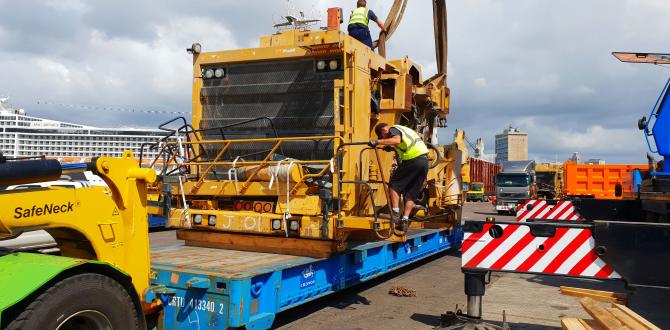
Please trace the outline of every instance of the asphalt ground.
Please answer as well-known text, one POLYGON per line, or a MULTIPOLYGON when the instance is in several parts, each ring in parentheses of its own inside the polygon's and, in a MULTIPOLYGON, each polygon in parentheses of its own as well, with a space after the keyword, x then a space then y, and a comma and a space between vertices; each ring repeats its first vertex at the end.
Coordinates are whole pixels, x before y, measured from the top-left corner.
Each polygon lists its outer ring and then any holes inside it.
MULTIPOLYGON (((440 314, 465 308, 466 298, 463 288, 463 276, 460 269, 460 251, 450 251, 396 271, 371 281, 278 314, 273 327, 280 329, 431 329, 440 324, 440 314), (388 294, 393 286, 399 286, 416 291, 416 297, 399 297, 388 294)), ((591 318, 581 307, 577 298, 561 295, 558 286, 567 286, 621 292, 625 292, 624 283, 505 273, 493 273, 483 299, 483 319, 499 325, 504 311, 512 329, 561 329, 560 318, 565 316, 583 318, 591 318)), ((670 290, 638 289, 630 296, 629 304, 631 308, 663 329, 670 328, 670 290)), ((467 220, 484 219, 488 216, 511 220, 513 216, 500 216, 495 213, 490 203, 467 203, 463 211, 463 218, 467 220)), ((152 246, 179 244, 173 231, 151 233, 152 246)))

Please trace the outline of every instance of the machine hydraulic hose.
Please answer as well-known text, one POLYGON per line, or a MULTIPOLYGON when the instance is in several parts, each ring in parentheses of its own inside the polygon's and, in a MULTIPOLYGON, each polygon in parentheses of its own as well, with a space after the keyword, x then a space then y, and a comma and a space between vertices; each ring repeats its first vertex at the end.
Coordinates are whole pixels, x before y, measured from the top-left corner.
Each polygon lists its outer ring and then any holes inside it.
POLYGON ((42 182, 58 180, 62 173, 62 169, 61 165, 57 160, 49 159, 47 160, 41 159, 38 160, 7 161, 0 163, 0 186, 7 186, 42 182))
POLYGON ((28 184, 51 181, 56 181, 64 174, 75 172, 83 172, 95 169, 95 161, 88 163, 79 163, 61 164, 58 160, 52 159, 20 160, 10 160, 4 159, 4 161, 0 161, 0 186, 6 186, 28 184))

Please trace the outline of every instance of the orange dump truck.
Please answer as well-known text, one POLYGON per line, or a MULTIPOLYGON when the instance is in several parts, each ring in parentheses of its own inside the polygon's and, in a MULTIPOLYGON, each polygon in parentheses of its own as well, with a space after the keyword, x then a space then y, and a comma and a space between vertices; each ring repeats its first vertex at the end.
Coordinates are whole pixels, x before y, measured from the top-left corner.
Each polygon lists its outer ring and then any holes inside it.
POLYGON ((563 170, 563 193, 565 196, 584 197, 592 197, 602 199, 612 199, 621 198, 615 196, 615 188, 617 184, 621 184, 624 193, 636 191, 628 179, 634 169, 645 170, 649 169, 647 164, 617 165, 578 164, 571 162, 565 162, 563 170))

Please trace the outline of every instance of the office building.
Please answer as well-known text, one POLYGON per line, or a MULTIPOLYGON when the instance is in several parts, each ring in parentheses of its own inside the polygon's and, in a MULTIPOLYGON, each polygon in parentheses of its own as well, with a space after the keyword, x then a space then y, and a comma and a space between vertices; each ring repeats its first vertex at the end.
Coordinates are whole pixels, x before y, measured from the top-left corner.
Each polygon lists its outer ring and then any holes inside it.
POLYGON ((528 158, 528 134, 510 126, 500 134, 496 134, 495 141, 496 163, 500 164, 504 161, 527 160, 528 158))

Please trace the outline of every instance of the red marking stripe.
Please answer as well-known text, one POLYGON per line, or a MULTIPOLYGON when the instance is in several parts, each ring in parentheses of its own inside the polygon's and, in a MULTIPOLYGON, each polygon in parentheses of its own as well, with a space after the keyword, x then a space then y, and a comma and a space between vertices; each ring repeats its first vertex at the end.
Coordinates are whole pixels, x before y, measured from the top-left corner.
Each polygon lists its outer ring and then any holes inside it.
POLYGON ((501 256, 496 262, 492 264, 491 269, 501 269, 515 257, 535 239, 529 232, 520 239, 517 243, 501 256))
POLYGON ((477 233, 473 233, 468 237, 464 240, 461 246, 462 250, 463 253, 473 246, 483 235, 487 233, 491 225, 487 224, 483 226, 483 230, 481 232, 477 233))
POLYGON ((562 250, 543 271, 547 273, 554 273, 579 247, 591 237, 591 234, 589 230, 584 229, 564 248, 562 250))
POLYGON ((522 263, 516 270, 527 272, 531 268, 543 257, 544 253, 550 250, 552 246, 556 243, 567 233, 568 229, 566 228, 557 228, 555 236, 546 240, 543 244, 544 248, 543 252, 540 252, 537 250, 532 253, 527 260, 522 263))
POLYGON ((593 249, 587 253, 569 272, 568 270, 568 274, 573 275, 581 275, 594 261, 598 259, 598 258, 595 252, 595 249, 593 249))
POLYGON ((480 251, 471 259, 467 262, 466 267, 475 267, 478 265, 487 257, 499 246, 515 232, 520 226, 506 226, 503 231, 503 236, 499 238, 493 239, 480 251))

